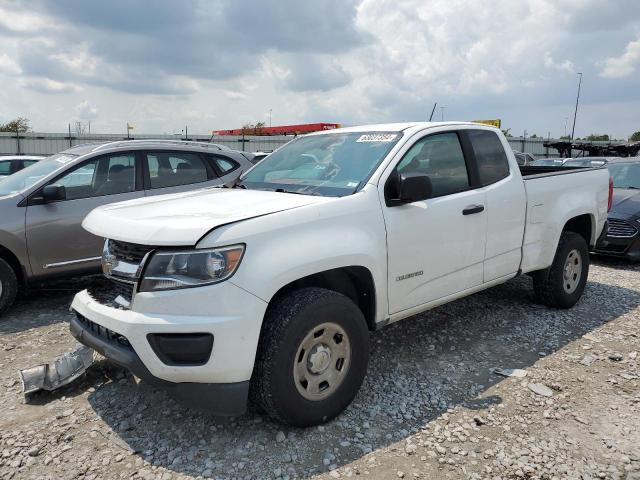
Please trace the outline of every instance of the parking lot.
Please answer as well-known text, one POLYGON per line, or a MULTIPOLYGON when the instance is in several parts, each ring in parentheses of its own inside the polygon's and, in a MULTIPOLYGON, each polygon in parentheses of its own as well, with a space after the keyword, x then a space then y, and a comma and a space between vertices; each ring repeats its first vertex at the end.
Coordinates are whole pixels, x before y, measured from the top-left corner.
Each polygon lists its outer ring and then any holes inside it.
POLYGON ((346 412, 327 425, 308 429, 288 429, 254 411, 239 418, 218 418, 183 407, 158 390, 137 382, 122 370, 103 361, 93 365, 82 379, 54 393, 40 393, 25 404, 17 370, 51 361, 74 347, 74 339, 68 334, 69 304, 75 291, 101 279, 96 277, 51 285, 22 299, 0 322, 0 379, 2 408, 0 412, 0 478, 335 478, 358 476, 368 478, 640 478, 640 358, 640 266, 599 258, 593 262, 584 298, 571 310, 552 310, 535 304, 527 276, 390 326, 372 334, 371 361, 363 388, 346 412), (498 376, 492 368, 514 368, 527 370, 524 378, 498 376))

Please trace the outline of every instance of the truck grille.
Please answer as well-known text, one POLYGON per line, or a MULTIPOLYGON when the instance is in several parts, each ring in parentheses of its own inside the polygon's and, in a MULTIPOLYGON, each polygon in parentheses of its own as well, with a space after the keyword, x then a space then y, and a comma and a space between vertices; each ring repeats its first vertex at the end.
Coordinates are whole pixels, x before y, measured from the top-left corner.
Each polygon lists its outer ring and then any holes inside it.
POLYGON ((634 236, 638 233, 636 227, 624 221, 610 218, 608 221, 608 227, 607 234, 609 237, 624 238, 629 238, 634 236))
POLYGON ((110 307, 125 310, 129 309, 129 307, 125 305, 131 303, 133 294, 134 284, 112 280, 105 282, 100 282, 100 284, 89 287, 88 292, 93 299, 99 303, 110 307), (119 302, 115 300, 120 297, 126 302, 119 302))
POLYGON ((124 260, 131 263, 140 263, 145 255, 150 251, 153 250, 153 247, 142 245, 118 241, 109 239, 108 242, 108 249, 110 253, 120 260, 124 260))

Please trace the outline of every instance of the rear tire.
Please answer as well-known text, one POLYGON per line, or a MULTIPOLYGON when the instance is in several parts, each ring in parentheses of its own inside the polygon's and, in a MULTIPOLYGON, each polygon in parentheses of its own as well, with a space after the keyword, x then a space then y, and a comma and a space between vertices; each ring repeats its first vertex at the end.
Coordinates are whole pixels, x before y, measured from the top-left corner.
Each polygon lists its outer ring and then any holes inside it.
POLYGON ((265 411, 268 415, 281 422, 295 427, 308 427, 329 421, 343 411, 351 402, 357 393, 365 376, 369 357, 369 334, 365 319, 360 309, 347 297, 334 291, 318 288, 303 288, 287 294, 270 307, 265 316, 250 388, 251 400, 265 411))
POLYGON ((573 232, 565 231, 561 235, 552 265, 547 269, 536 272, 533 276, 534 291, 538 301, 550 307, 566 309, 575 305, 582 295, 586 284, 589 268, 589 256, 587 243, 581 235, 573 232))
POLYGON ((13 304, 17 295, 18 289, 18 280, 15 272, 13 269, 4 259, 0 258, 0 315, 7 311, 13 304))

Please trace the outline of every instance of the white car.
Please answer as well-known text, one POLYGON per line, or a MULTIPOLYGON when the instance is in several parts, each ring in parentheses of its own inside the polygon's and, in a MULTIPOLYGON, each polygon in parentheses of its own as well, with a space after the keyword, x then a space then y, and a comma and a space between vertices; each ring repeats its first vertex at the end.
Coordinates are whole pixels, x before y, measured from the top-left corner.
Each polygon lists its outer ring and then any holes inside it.
POLYGON ((47 157, 42 156, 13 155, 12 155, 7 156, 0 156, 0 179, 13 174, 47 157))
POLYGON ((179 397, 222 414, 242 414, 249 397, 273 417, 290 425, 307 426, 329 421, 350 404, 366 375, 370 331, 527 273, 532 275, 538 300, 551 307, 569 308, 580 299, 587 279, 590 246, 594 246, 605 225, 611 193, 607 169, 545 170, 518 166, 508 142, 498 129, 471 123, 444 122, 373 125, 325 131, 299 137, 268 156, 244 174, 236 188, 218 188, 131 201, 97 208, 87 216, 82 225, 93 234, 107 238, 102 261, 105 274, 113 281, 113 289, 78 292, 73 301, 70 329, 75 338, 129 369, 138 377, 166 388, 179 397))

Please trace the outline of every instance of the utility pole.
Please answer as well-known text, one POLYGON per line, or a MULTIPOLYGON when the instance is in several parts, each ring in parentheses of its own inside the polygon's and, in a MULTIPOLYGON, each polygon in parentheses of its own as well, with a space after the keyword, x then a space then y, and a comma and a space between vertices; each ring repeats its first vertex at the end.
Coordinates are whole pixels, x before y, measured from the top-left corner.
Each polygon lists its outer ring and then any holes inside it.
POLYGON ((583 73, 581 72, 576 73, 579 77, 578 92, 577 90, 576 104, 574 114, 573 124, 571 138, 571 143, 573 143, 577 113, 578 109, 579 99, 581 87, 581 82, 583 73))
POLYGON ((442 106, 440 107, 441 113, 441 121, 444 121, 444 110, 446 107, 447 106, 442 106))
POLYGON ((429 118, 429 122, 431 122, 437 105, 437 102, 435 102, 430 116, 429 118))
POLYGON ((188 126, 185 125, 185 140, 188 140, 188 126))
POLYGON ((272 125, 272 110, 270 107, 269 112, 269 127, 273 126, 272 125))

